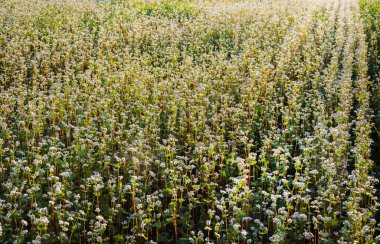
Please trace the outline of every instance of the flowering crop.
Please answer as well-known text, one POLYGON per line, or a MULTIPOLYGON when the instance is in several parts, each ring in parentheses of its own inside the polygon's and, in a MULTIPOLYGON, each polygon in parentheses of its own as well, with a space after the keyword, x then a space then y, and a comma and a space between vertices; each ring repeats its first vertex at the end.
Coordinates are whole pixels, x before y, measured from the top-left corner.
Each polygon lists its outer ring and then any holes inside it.
POLYGON ((368 26, 363 14, 363 0, 267 0, 257 1, 133 0, 129 1, 57 0, 0 0, 0 242, 68 243, 259 243, 264 242, 297 243, 374 243, 377 226, 375 218, 378 207, 371 157, 371 89, 368 75, 369 59, 373 59, 374 44, 368 42, 368 26))

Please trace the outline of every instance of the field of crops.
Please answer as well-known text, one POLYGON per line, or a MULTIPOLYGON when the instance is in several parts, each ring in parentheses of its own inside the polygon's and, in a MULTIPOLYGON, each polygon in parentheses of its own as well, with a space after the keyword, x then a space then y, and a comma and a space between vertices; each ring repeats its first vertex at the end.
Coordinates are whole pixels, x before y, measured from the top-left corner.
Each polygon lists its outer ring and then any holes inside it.
POLYGON ((0 243, 9 243, 310 243, 375 243, 380 219, 375 217, 378 209, 376 169, 373 155, 380 155, 376 146, 372 147, 371 130, 376 136, 376 119, 380 109, 380 89, 377 82, 380 64, 380 2, 374 0, 114 0, 0 0, 0 243))

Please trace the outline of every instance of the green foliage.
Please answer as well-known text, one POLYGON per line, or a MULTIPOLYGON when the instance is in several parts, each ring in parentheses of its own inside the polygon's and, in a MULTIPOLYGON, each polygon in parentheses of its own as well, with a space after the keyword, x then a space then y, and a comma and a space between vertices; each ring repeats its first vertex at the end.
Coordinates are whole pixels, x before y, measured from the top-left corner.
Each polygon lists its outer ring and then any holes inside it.
POLYGON ((178 0, 174 1, 164 0, 157 0, 150 2, 146 3, 142 3, 138 5, 141 14, 149 16, 157 16, 171 18, 193 18, 195 17, 200 13, 193 1, 189 0, 182 1, 178 0))
POLYGON ((380 1, 372 0, 360 0, 360 6, 362 18, 365 24, 365 29, 366 37, 368 45, 368 73, 372 82, 371 86, 372 90, 371 104, 374 114, 373 120, 374 124, 372 136, 374 140, 373 148, 373 152, 372 156, 376 164, 376 169, 377 175, 380 175, 380 57, 380 1))

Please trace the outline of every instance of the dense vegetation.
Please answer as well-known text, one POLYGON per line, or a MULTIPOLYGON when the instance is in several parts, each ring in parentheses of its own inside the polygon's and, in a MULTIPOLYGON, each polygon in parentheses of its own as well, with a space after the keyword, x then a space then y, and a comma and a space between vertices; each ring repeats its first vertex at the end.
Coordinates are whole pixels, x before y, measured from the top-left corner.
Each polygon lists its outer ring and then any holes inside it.
POLYGON ((378 138, 379 119, 379 0, 282 0, 242 1, 224 0, 206 1, 184 0, 117 1, 71 0, 0 0, 0 242, 71 243, 142 243, 150 241, 164 243, 257 243, 264 242, 297 243, 376 243, 377 222, 375 218, 378 207, 373 162, 378 149, 370 137, 378 138))
POLYGON ((371 103, 374 114, 373 120, 374 124, 373 130, 373 134, 374 141, 372 154, 373 158, 377 164, 375 169, 379 178, 380 175, 380 81, 379 83, 380 77, 380 1, 368 0, 360 0, 361 13, 365 23, 365 28, 368 46, 368 74, 372 82, 371 87, 373 95, 372 98, 371 103))

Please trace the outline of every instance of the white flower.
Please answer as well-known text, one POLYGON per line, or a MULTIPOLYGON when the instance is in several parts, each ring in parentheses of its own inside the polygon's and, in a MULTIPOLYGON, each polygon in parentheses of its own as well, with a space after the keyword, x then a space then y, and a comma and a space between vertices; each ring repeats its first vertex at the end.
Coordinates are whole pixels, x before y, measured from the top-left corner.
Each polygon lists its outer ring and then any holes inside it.
POLYGON ((307 231, 306 230, 303 234, 306 239, 308 240, 314 237, 314 236, 311 232, 307 231))
POLYGON ((28 222, 24 220, 21 220, 21 224, 25 227, 28 226, 28 222))

